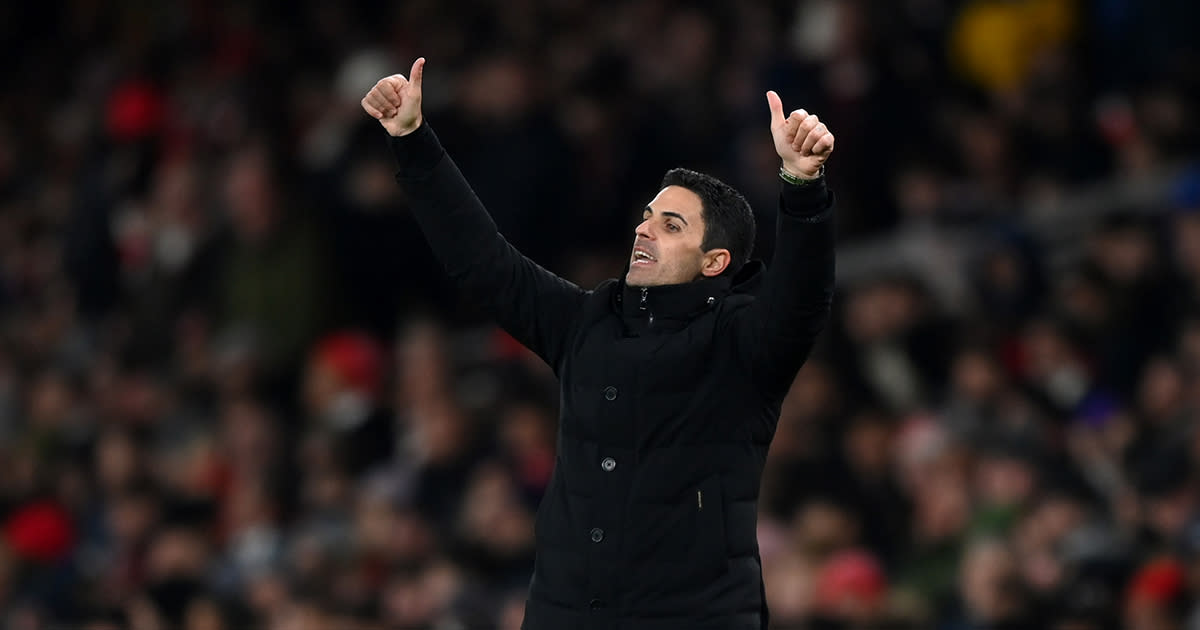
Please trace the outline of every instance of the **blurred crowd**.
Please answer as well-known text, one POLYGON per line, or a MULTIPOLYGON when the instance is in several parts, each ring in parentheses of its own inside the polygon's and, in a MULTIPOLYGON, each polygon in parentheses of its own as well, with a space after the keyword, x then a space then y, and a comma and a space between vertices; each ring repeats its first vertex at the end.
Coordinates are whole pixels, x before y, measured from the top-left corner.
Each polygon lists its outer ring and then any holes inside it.
MULTIPOLYGON (((382 131, 357 103, 375 81, 427 56, 425 111, 508 238, 541 264, 587 287, 622 270, 639 210, 669 166, 709 171, 742 189, 759 215, 759 257, 771 258, 778 164, 767 130, 766 88, 821 116, 838 137, 828 176, 839 197, 839 239, 846 252, 862 240, 971 231, 973 246, 927 274, 878 261, 877 269, 839 287, 833 321, 787 399, 764 477, 759 536, 773 628, 1139 630, 1200 629, 1200 49, 1200 6, 1191 0, 786 0, 692 3, 663 0, 561 0, 242 3, 65 0, 0 6, 0 48, 6 55, 0 99, 0 628, 345 630, 518 628, 532 564, 533 517, 554 461, 557 388, 548 369, 455 296, 404 207, 382 131), (1031 229, 1030 211, 1109 182, 1156 182, 1132 207, 1099 199, 1053 241, 1031 229)), ((917 239, 933 261, 947 240, 917 239)))

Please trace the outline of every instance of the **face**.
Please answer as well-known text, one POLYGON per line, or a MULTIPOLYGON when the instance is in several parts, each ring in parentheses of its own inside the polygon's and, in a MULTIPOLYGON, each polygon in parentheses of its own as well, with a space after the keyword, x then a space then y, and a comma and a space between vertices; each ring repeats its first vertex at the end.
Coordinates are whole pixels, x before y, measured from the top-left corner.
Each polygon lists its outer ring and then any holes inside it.
POLYGON ((705 251, 701 248, 705 228, 702 213, 702 201, 694 192, 679 186, 667 186, 651 201, 643 213, 643 222, 635 229, 635 241, 625 282, 630 285, 644 287, 686 283, 701 277, 717 276, 729 265, 730 251, 722 248, 705 251))

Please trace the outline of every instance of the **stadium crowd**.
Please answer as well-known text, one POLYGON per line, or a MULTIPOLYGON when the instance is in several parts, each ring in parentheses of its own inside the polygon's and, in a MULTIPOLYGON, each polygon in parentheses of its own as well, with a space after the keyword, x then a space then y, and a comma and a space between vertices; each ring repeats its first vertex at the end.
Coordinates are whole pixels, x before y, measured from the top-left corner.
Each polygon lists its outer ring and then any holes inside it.
POLYGON ((762 94, 768 88, 822 116, 839 140, 828 174, 839 197, 839 240, 847 251, 861 241, 925 233, 934 260, 947 234, 970 230, 973 245, 930 274, 887 264, 840 286, 832 322, 787 400, 763 480, 759 537, 773 628, 1140 630, 1200 629, 1200 51, 1194 38, 1200 7, 1189 0, 803 0, 690 4, 668 0, 564 0, 245 3, 241 1, 4 3, 0 47, 8 58, 0 100, 0 628, 345 630, 519 628, 531 566, 534 514, 554 461, 557 388, 547 368, 452 295, 395 187, 384 134, 357 104, 375 80, 427 56, 426 112, 509 240, 538 262, 587 287, 622 270, 640 209, 667 167, 707 170, 742 189, 759 214, 759 256, 769 259, 778 181, 762 94), (1053 241, 1038 232, 1031 212, 1111 181, 1150 189, 1133 206, 1102 198, 1053 241), (946 277, 962 289, 946 300, 946 277))

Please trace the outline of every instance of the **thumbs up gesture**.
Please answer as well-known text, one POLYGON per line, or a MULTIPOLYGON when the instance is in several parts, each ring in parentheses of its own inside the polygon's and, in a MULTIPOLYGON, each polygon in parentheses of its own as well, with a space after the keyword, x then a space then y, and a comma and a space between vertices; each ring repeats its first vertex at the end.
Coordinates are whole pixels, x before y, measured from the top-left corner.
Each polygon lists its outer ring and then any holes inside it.
POLYGON ((423 69, 426 60, 422 57, 415 60, 408 78, 400 74, 392 75, 381 79, 360 102, 364 110, 379 121, 391 136, 403 136, 413 132, 421 125, 423 118, 421 110, 423 69))
POLYGON ((789 115, 785 116, 781 100, 776 92, 768 91, 767 98, 771 113, 771 121, 770 128, 776 150, 782 161, 783 168, 793 175, 801 178, 810 179, 818 176, 821 168, 832 152, 834 145, 834 137, 816 115, 810 114, 803 109, 795 110, 789 115))

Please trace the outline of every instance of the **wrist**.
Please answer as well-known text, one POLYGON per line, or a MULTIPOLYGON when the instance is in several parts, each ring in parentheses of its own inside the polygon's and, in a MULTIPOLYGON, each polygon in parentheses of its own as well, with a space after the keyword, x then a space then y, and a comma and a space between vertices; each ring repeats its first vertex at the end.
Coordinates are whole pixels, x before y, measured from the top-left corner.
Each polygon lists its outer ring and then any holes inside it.
POLYGON ((823 164, 810 171, 806 170, 799 165, 789 163, 785 161, 781 161, 781 168, 788 174, 800 179, 816 179, 823 173, 823 164))
POLYGON ((815 171, 809 172, 794 166, 790 166, 785 163, 780 166, 779 175, 781 179, 790 184, 802 186, 806 186, 816 182, 824 176, 824 165, 819 165, 815 171))
POLYGON ((423 123, 423 116, 419 114, 415 121, 409 126, 399 129, 394 132, 388 131, 394 137, 401 137, 409 135, 418 130, 423 123))

